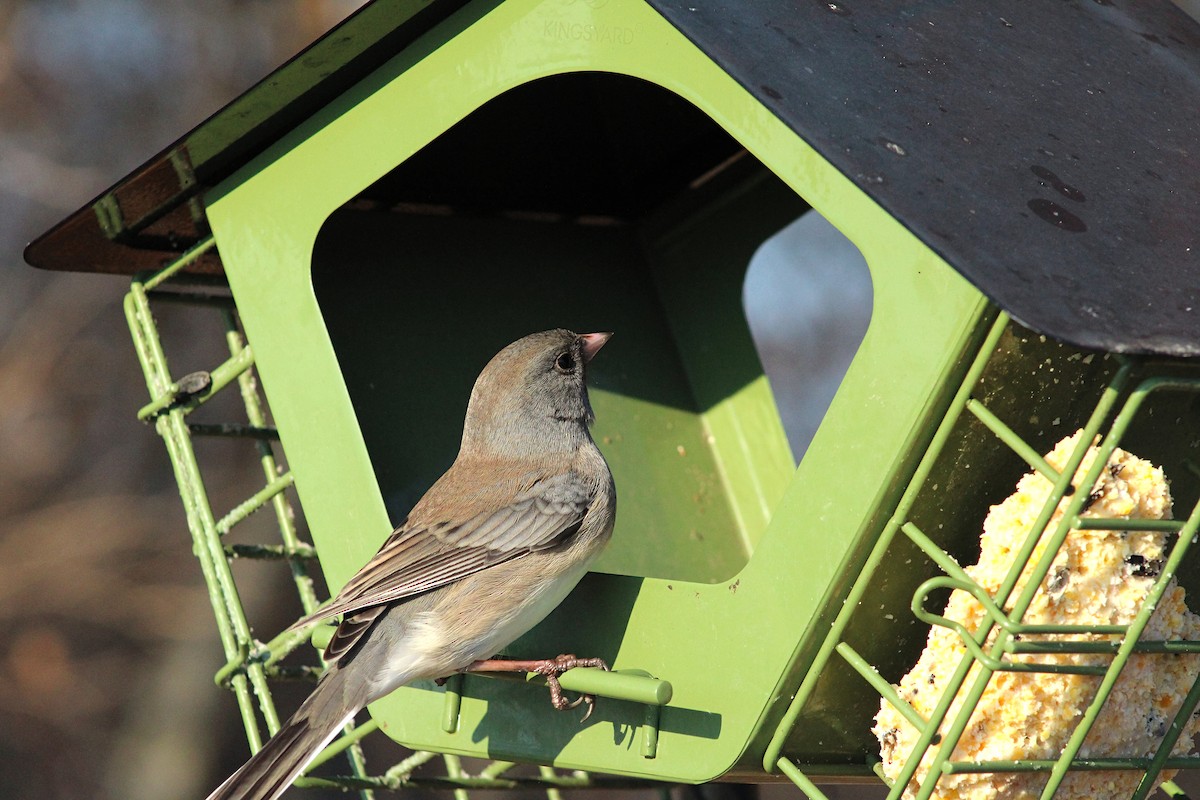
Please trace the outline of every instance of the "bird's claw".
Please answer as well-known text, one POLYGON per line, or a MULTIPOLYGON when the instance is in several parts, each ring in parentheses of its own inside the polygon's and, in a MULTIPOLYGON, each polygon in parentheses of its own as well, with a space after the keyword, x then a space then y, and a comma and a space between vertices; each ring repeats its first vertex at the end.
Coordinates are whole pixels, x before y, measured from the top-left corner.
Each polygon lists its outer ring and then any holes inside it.
POLYGON ((505 671, 534 672, 545 677, 550 693, 552 706, 559 711, 573 709, 582 704, 587 704, 587 710, 581 721, 585 722, 593 713, 596 701, 595 696, 585 693, 573 701, 566 699, 558 678, 567 671, 579 667, 599 668, 608 672, 609 667, 602 658, 580 658, 572 654, 563 654, 551 659, 533 660, 518 660, 492 659, 475 662, 462 671, 467 672, 486 672, 505 671))
POLYGON ((586 667, 599 668, 606 671, 610 669, 602 658, 579 658, 572 654, 564 654, 551 659, 545 659, 535 671, 545 677, 550 691, 551 702, 555 709, 562 711, 573 709, 586 703, 587 709, 581 721, 581 725, 591 716, 595 708, 595 696, 585 693, 571 702, 564 695, 558 677, 565 672, 576 667, 586 667))

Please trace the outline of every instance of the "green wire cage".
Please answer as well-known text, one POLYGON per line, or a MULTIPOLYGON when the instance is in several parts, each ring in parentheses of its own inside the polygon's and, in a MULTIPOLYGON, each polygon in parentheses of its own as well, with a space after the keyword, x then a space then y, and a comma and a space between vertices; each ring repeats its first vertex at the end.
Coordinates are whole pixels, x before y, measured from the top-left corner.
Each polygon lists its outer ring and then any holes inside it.
POLYGON ((318 604, 314 568, 336 587, 358 568, 453 454, 469 381, 489 354, 521 334, 561 324, 620 331, 592 372, 597 440, 615 471, 622 507, 612 548, 561 609, 513 647, 518 657, 569 651, 608 658, 615 671, 570 670, 562 687, 602 698, 588 726, 551 710, 527 683, 474 675, 399 689, 327 749, 303 783, 357 789, 578 788, 791 780, 815 800, 824 782, 890 783, 890 796, 939 797, 954 775, 1026 773, 1045 799, 1078 772, 1136 772, 1135 798, 1151 792, 1161 770, 1200 766, 1173 752, 1200 700, 1196 682, 1146 752, 1090 754, 1086 739, 1132 659, 1191 659, 1200 642, 1142 638, 1149 618, 1173 580, 1196 598, 1200 582, 1189 548, 1200 524, 1200 334, 1192 314, 1200 304, 1191 220, 1200 214, 1184 133, 1200 125, 1200 109, 1144 55, 1157 41, 1195 42, 1153 55, 1200 76, 1200 28, 1178 8, 1003 4, 984 13, 925 2, 884 10, 768 1, 730 10, 703 3, 551 0, 376 2, 362 11, 26 250, 34 265, 135 275, 124 307, 151 399, 137 414, 165 439, 223 644, 216 682, 234 692, 251 751, 279 727, 272 682, 320 673, 305 636, 258 630, 243 608, 230 564, 238 559, 275 560, 290 571, 304 613, 318 604), (748 261, 767 237, 812 208, 863 252, 874 290, 870 326, 810 446, 795 464, 744 317, 740 295, 748 261), (1109 530, 1163 535, 1169 545, 1143 603, 1123 625, 1043 625, 1026 614, 1065 542, 1109 530), (1014 672, 1076 675, 1096 688, 1062 747, 1043 759, 971 761, 955 753, 989 684, 1014 672), (1170 480, 1176 520, 1101 519, 1089 508, 1091 487, 1118 445, 1162 468, 1170 480), (1031 469, 1053 486, 993 592, 970 574, 985 515, 1031 469), (224 322, 227 360, 181 376, 170 369, 155 310, 180 303, 209 309, 224 322), (207 501, 197 437, 240 437, 258 450, 264 481, 221 517, 207 501), (932 627, 948 629, 964 651, 929 710, 919 710, 894 686, 917 661, 932 627), (917 731, 896 772, 885 771, 871 721, 884 703, 917 731), (357 742, 377 729, 417 752, 384 770, 366 767, 357 742), (1091 80, 1097 50, 1123 65, 1084 100, 1043 72, 1091 80), (244 418, 197 423, 190 414, 227 389, 241 394, 244 418), (279 538, 234 544, 229 531, 269 505, 279 538), (941 612, 951 590, 977 598, 986 620, 972 631, 941 612), (1039 455, 1082 430, 1061 470, 1039 455), (1042 655, 1089 657, 1074 668, 1042 655), (1096 442, 1089 473, 1071 483, 1096 442), (299 538, 300 504, 313 542, 299 538), (462 757, 489 759, 468 775, 462 757))
MULTIPOLYGON (((1192 365, 1124 357, 1092 357, 1033 334, 1001 315, 981 348, 884 531, 870 551, 765 757, 816 799, 824 796, 804 771, 804 757, 784 754, 836 748, 857 768, 865 761, 891 788, 889 798, 901 797, 924 758, 928 776, 910 786, 916 798, 935 796, 942 775, 973 773, 1031 773, 1045 776, 1039 795, 1050 799, 1067 773, 1079 770, 1132 770, 1142 775, 1131 797, 1147 797, 1161 768, 1190 769, 1200 765, 1196 757, 1172 757, 1172 749, 1200 703, 1200 672, 1153 752, 1082 758, 1079 751, 1133 653, 1153 653, 1162 658, 1200 652, 1200 641, 1142 641, 1142 633, 1166 586, 1176 578, 1196 597, 1196 562, 1184 560, 1200 526, 1200 463, 1196 459, 1200 377, 1192 365), (1173 539, 1158 577, 1135 616, 1125 625, 1030 625, 1022 619, 1066 538, 1097 530, 1165 532, 1173 539), (1056 758, 978 762, 951 757, 990 679, 1001 671, 1093 676, 1095 695, 1056 758), (1082 517, 1090 493, 1073 489, 1071 480, 1096 436, 1098 453, 1079 486, 1094 486, 1114 449, 1123 444, 1167 466, 1179 520, 1082 517), (1053 481, 1053 488, 1019 548, 1014 550, 1001 591, 990 595, 958 563, 970 560, 985 504, 1006 494, 1019 470, 1031 468, 1053 481), (892 685, 914 662, 931 624, 952 628, 964 645, 963 656, 928 718, 916 712, 892 685), (882 699, 899 710, 920 733, 894 782, 879 772, 878 747, 861 750, 862 735, 882 699), (986 608, 986 623, 970 631, 931 611, 939 588, 971 592, 986 608), (1048 428, 1082 432, 1061 474, 1037 453, 1048 428), (1033 664, 1017 655, 1048 653, 1104 653, 1103 665, 1033 664), (858 713, 823 713, 831 697, 851 695, 855 680, 874 691, 860 693, 858 713), (1062 524, 1049 526, 1051 515, 1069 497, 1062 524), (1014 590, 1023 572, 1028 577, 1019 595, 1014 590), (1030 372, 1044 374, 1031 387, 1030 372)), ((1183 790, 1168 780, 1162 790, 1179 797, 1183 790)))

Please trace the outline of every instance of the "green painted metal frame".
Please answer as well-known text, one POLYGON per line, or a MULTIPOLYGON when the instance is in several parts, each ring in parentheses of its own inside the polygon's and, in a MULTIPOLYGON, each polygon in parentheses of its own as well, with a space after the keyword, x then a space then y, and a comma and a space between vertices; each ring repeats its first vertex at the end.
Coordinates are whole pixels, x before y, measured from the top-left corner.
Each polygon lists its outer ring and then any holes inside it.
MULTIPOLYGON (((190 286, 183 270, 196 258, 216 246, 211 236, 157 272, 136 276, 124 301, 125 314, 151 398, 138 412, 138 419, 153 424, 166 445, 185 509, 189 531, 212 604, 226 663, 215 672, 216 684, 229 688, 236 698, 251 752, 257 751, 264 741, 262 725, 269 737, 280 727, 269 681, 275 679, 316 679, 322 667, 284 667, 278 662, 310 638, 305 634, 284 633, 265 643, 254 637, 229 564, 235 557, 280 560, 287 564, 305 613, 319 605, 308 569, 317 552, 297 535, 296 508, 286 494, 294 479, 278 465, 272 445, 279 433, 267 423, 267 411, 254 374, 255 355, 240 330, 233 298, 190 286), (214 308, 223 318, 230 357, 213 369, 172 379, 150 300, 214 308), (218 520, 211 507, 193 442, 195 436, 233 436, 254 442, 267 484, 218 520), (220 392, 237 384, 246 416, 245 423, 188 423, 188 415, 220 392), (280 538, 280 544, 226 544, 223 537, 235 526, 268 505, 272 507, 280 538), (161 291, 164 284, 172 285, 173 291, 161 291)), ((368 800, 375 789, 427 788, 454 789, 458 800, 466 800, 466 789, 541 788, 551 800, 560 800, 561 789, 596 789, 645 788, 643 781, 596 778, 580 771, 566 776, 544 766, 537 777, 506 776, 513 762, 494 761, 478 775, 467 775, 458 756, 418 751, 375 777, 367 774, 359 741, 380 727, 374 720, 350 726, 309 766, 310 771, 345 753, 351 774, 334 778, 300 778, 296 785, 356 789, 368 800), (440 756, 447 774, 441 776, 413 776, 414 771, 440 756)), ((648 704, 648 722, 654 723, 651 710, 670 700, 671 686, 642 674, 606 674, 596 670, 572 670, 562 677, 563 688, 648 704)), ((536 681, 542 677, 530 675, 523 680, 536 681)))
MULTIPOLYGON (((1063 514, 1068 523, 1053 530, 1020 595, 1011 595, 1060 502, 1064 499, 1093 438, 1103 433, 1098 453, 1080 485, 1092 486, 1149 396, 1157 392, 1178 391, 1200 395, 1200 378, 1153 373, 1153 365, 1130 386, 1139 360, 1125 357, 1104 390, 1061 474, 1048 465, 1035 449, 972 395, 1010 320, 1001 313, 967 373, 894 514, 874 548, 818 656, 765 753, 764 768, 782 771, 813 800, 827 799, 804 769, 781 752, 822 672, 836 653, 884 699, 898 710, 922 733, 895 781, 888 781, 875 765, 878 776, 892 787, 887 800, 899 799, 928 751, 935 752, 926 777, 916 792, 914 800, 926 800, 934 794, 940 775, 975 772, 1049 772, 1041 800, 1051 800, 1066 774, 1073 770, 1140 770, 1144 775, 1131 798, 1141 800, 1151 791, 1155 777, 1164 768, 1200 768, 1200 757, 1171 757, 1171 751, 1200 700, 1199 675, 1154 754, 1149 757, 1078 758, 1078 752, 1132 653, 1180 654, 1200 652, 1200 641, 1139 641, 1141 633, 1200 530, 1200 502, 1195 503, 1185 520, 1130 520, 1080 517, 1089 493, 1074 492, 1063 514), (1055 484, 1013 561, 1006 578, 994 598, 972 580, 956 561, 907 517, 959 419, 965 413, 974 415, 1006 446, 1055 484), (924 718, 843 638, 849 621, 898 534, 903 533, 946 574, 923 582, 912 597, 911 610, 916 619, 955 630, 967 649, 929 719, 924 718), (1127 625, 1030 625, 1020 622, 1067 536, 1072 532, 1112 529, 1177 533, 1162 571, 1133 620, 1127 625), (951 756, 992 675, 999 670, 1093 675, 1103 677, 1095 696, 1058 759, 1049 760, 966 762, 953 760, 951 756), (988 620, 974 632, 925 609, 927 597, 936 589, 967 590, 983 604, 988 620), (1037 664, 1008 660, 1008 655, 1035 652, 1114 654, 1107 666, 1037 664), (1121 637, 1119 642, 1020 641, 1025 634, 1107 634, 1121 637), (948 709, 966 685, 964 699, 956 715, 947 719, 948 709), (985 651, 984 643, 996 627, 997 637, 985 651), (980 668, 968 686, 968 673, 976 663, 980 668), (1010 612, 1002 609, 1012 600, 1010 612)), ((1168 781, 1163 790, 1178 796, 1182 790, 1168 781)))
MULTIPOLYGON (((264 742, 255 712, 256 706, 270 735, 279 729, 280 722, 267 681, 277 661, 299 641, 298 637, 264 646, 254 639, 230 569, 230 559, 243 554, 224 545, 222 535, 266 503, 272 504, 283 545, 254 555, 286 559, 305 611, 315 609, 317 602, 305 562, 312 557, 312 548, 299 540, 294 522, 294 510, 283 492, 291 483, 290 473, 279 473, 270 441, 278 435, 266 425, 264 409, 252 371, 253 352, 243 339, 231 308, 221 308, 231 358, 197 380, 173 380, 150 307, 150 295, 168 279, 180 275, 185 267, 216 244, 210 236, 156 274, 137 277, 125 299, 123 307, 152 401, 138 412, 138 419, 153 423, 166 445, 182 498, 193 543, 209 593, 227 663, 217 672, 216 681, 229 686, 237 699, 250 748, 256 752, 264 742), (193 434, 242 435, 255 441, 268 485, 218 521, 210 505, 192 441, 193 434), (186 416, 234 381, 238 384, 249 424, 217 430, 188 426, 186 416), (191 390, 190 384, 199 384, 199 391, 191 390)), ((349 756, 353 771, 362 774, 362 751, 351 746, 349 756)), ((195 299, 199 305, 211 304, 211 296, 203 293, 195 299)), ((187 299, 185 295, 174 295, 173 300, 187 299)))

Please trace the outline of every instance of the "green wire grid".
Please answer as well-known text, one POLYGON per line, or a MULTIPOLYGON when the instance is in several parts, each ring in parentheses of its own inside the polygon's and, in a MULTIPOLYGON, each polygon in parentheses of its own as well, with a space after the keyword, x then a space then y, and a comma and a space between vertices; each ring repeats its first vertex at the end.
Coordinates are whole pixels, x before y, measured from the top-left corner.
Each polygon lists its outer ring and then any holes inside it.
MULTIPOLYGON (((766 751, 764 766, 784 773, 812 800, 826 800, 826 796, 799 764, 781 753, 788 736, 796 727, 817 680, 835 653, 921 733, 895 781, 885 778, 880 761, 868 759, 873 772, 890 787, 888 800, 900 798, 928 752, 934 753, 926 775, 914 794, 915 800, 928 800, 942 774, 1020 772, 1049 773, 1041 800, 1052 799, 1068 772, 1078 770, 1137 770, 1144 773, 1131 798, 1141 800, 1148 795, 1161 769, 1200 768, 1200 757, 1173 757, 1171 751, 1200 700, 1200 675, 1196 679, 1152 757, 1080 758, 1078 752, 1132 653, 1180 654, 1200 652, 1200 641, 1138 641, 1159 600, 1200 531, 1200 501, 1191 509, 1185 520, 1155 520, 1082 518, 1089 493, 1071 490, 1071 480, 1110 416, 1112 421, 1098 443, 1098 452, 1080 486, 1093 486, 1146 400, 1159 392, 1187 392, 1200 396, 1200 378, 1155 374, 1155 365, 1124 357, 1101 394, 1062 473, 1054 469, 1008 425, 972 395, 1012 321, 1001 312, 964 377, 894 513, 868 557, 814 663, 766 751), (1005 446, 1053 483, 1052 491, 1018 551, 996 596, 991 596, 965 573, 956 561, 908 517, 963 414, 971 414, 1005 446), (967 649, 928 720, 909 705, 871 663, 844 640, 849 623, 898 534, 902 533, 945 574, 927 579, 913 594, 910 610, 918 620, 954 630, 967 649), (1028 625, 1021 621, 1068 533, 1088 530, 1152 531, 1175 534, 1175 541, 1158 577, 1133 621, 1125 625, 1028 625), (950 758, 993 674, 999 671, 1085 674, 1102 677, 1096 694, 1058 758, 1043 760, 967 762, 950 758), (955 589, 970 592, 985 610, 984 622, 974 632, 925 608, 930 592, 955 589), (1111 653, 1107 665, 1044 664, 1014 661, 1007 656, 1032 653, 1111 653), (1077 635, 1087 633, 1120 637, 1118 641, 1027 641, 1023 634, 1077 635), (1013 592, 1039 541, 1047 542, 1021 593, 1013 592), (1047 535, 1048 524, 1060 501, 1069 496, 1062 523, 1047 535), (964 701, 956 714, 948 719, 949 708, 961 693, 964 701), (967 680, 974 664, 980 666, 972 680, 967 680)), ((1159 786, 1171 797, 1185 797, 1177 784, 1167 780, 1159 786)))
MULTIPOLYGON (((233 298, 224 293, 223 281, 185 274, 186 268, 216 244, 210 235, 162 269, 136 276, 124 301, 124 310, 151 400, 138 411, 138 419, 152 424, 165 443, 180 492, 193 545, 209 594, 226 663, 215 673, 216 684, 229 688, 236 698, 251 752, 261 749, 264 738, 261 725, 272 736, 281 726, 269 683, 270 679, 316 679, 324 667, 288 667, 279 662, 310 637, 305 632, 286 632, 265 643, 254 638, 229 565, 233 558, 267 559, 287 563, 305 614, 319 605, 308 570, 316 548, 298 538, 295 506, 287 494, 294 477, 279 467, 273 450, 279 433, 267 423, 266 408, 255 377, 253 351, 240 330, 233 298), (209 371, 196 372, 172 379, 150 301, 211 308, 223 318, 229 358, 209 371), (218 519, 209 502, 193 443, 195 436, 234 437, 252 441, 260 457, 265 485, 218 519), (224 389, 237 384, 246 414, 245 422, 189 423, 188 415, 224 389), (235 526, 266 505, 272 506, 279 533, 279 543, 227 544, 222 539, 235 526)), ((475 776, 467 774, 459 757, 419 751, 377 775, 368 775, 359 741, 379 728, 373 720, 359 725, 351 724, 310 764, 309 771, 342 754, 347 757, 350 774, 331 778, 300 777, 294 785, 357 790, 365 800, 371 800, 374 790, 416 788, 453 790, 456 800, 468 800, 467 789, 508 790, 520 788, 545 790, 548 800, 561 800, 562 789, 654 789, 663 793, 670 787, 637 779, 596 778, 581 770, 564 774, 544 765, 537 776, 509 776, 515 763, 495 760, 475 776), (413 774, 437 758, 442 760, 445 775, 413 774)), ((565 690, 589 692, 660 705, 669 699, 670 685, 639 674, 604 673, 601 687, 595 686, 597 669, 564 673, 560 682, 565 690)))

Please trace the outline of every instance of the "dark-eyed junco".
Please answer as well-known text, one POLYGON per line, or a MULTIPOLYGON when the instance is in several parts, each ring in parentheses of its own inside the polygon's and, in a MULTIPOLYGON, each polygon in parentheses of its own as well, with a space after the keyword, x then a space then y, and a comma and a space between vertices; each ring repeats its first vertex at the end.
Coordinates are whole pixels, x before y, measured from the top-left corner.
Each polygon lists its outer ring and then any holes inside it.
MULTIPOLYGON (((585 382, 586 365, 609 338, 609 333, 581 334, 559 329, 528 335, 500 351, 484 368, 471 392, 459 454, 450 469, 433 485, 375 555, 326 606, 293 627, 344 614, 324 655, 329 667, 311 695, 261 750, 211 794, 208 800, 269 799, 280 795, 334 736, 363 706, 416 679, 441 678, 472 668, 496 669, 486 661, 542 620, 576 585, 610 537, 615 517, 615 489, 609 468, 588 432, 593 417, 585 382)), ((567 667, 579 661, 564 657, 556 663, 567 667)), ((566 705, 555 691, 556 706, 566 705)))

